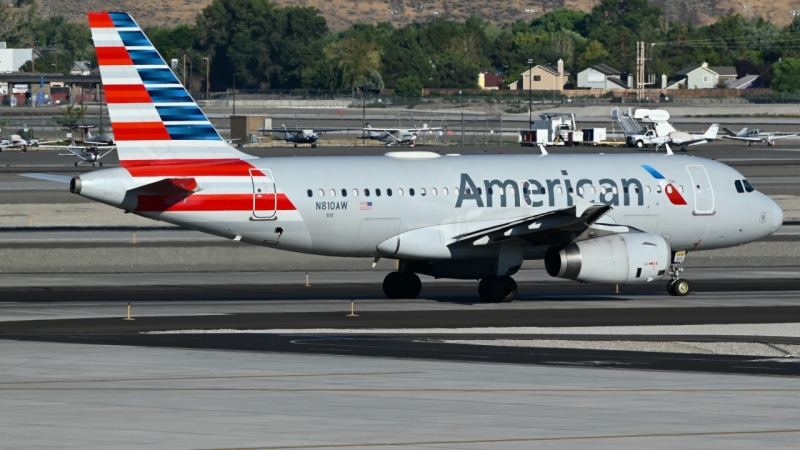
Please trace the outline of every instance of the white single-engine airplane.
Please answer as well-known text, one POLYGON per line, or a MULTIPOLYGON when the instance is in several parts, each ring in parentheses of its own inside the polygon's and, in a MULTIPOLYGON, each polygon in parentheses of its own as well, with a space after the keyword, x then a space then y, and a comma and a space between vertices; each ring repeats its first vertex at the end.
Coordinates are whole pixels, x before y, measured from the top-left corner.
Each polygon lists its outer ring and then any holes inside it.
POLYGON ((765 143, 769 146, 775 146, 775 140, 798 136, 798 134, 782 134, 762 132, 756 129, 748 131, 748 129, 744 128, 737 133, 727 128, 722 129, 727 133, 721 137, 734 140, 746 141, 748 146, 750 146, 754 143, 765 143))
POLYGON ((398 260, 398 271, 387 274, 382 287, 389 298, 415 298, 421 293, 420 275, 478 281, 479 297, 488 302, 513 301, 518 291, 513 277, 525 260, 543 260, 550 276, 590 283, 613 284, 644 284, 666 279, 669 294, 682 296, 690 293, 690 282, 679 277, 686 252, 736 246, 769 236, 782 225, 783 212, 773 200, 751 188, 741 173, 717 161, 678 155, 509 155, 447 156, 421 151, 391 152, 380 156, 282 158, 257 158, 228 146, 208 120, 197 116, 198 107, 128 13, 89 12, 89 20, 117 141, 121 167, 98 170, 72 178, 69 191, 125 211, 249 244, 309 254, 398 260), (170 114, 162 113, 162 103, 168 103, 170 114), (144 81, 158 79, 156 87, 144 81))
POLYGON ((640 148, 646 147, 649 145, 654 145, 657 152, 659 147, 668 144, 679 145, 682 151, 687 151, 689 146, 703 144, 717 139, 719 124, 717 123, 712 124, 704 134, 694 134, 676 130, 668 121, 670 117, 669 113, 664 110, 637 109, 634 114, 634 118, 646 123, 652 123, 654 128, 647 130, 643 130, 638 134, 633 134, 626 137, 626 142, 628 146, 640 148))
POLYGON ((316 148, 317 142, 321 136, 327 132, 346 130, 348 128, 331 128, 309 129, 289 129, 284 125, 279 129, 265 129, 260 131, 267 132, 279 132, 284 134, 284 137, 276 140, 283 140, 287 142, 293 143, 295 148, 299 144, 310 144, 310 148, 316 148))
POLYGON ((444 129, 440 127, 427 127, 406 129, 402 128, 372 128, 368 122, 365 127, 361 129, 368 134, 359 138, 377 140, 386 144, 386 148, 393 145, 407 145, 414 148, 418 136, 420 132, 436 131, 440 133, 444 129))
POLYGON ((27 151, 27 147, 32 147, 39 146, 39 140, 35 139, 26 140, 17 134, 13 134, 10 136, 1 140, 0 143, 0 151, 6 148, 19 148, 23 152, 27 151))

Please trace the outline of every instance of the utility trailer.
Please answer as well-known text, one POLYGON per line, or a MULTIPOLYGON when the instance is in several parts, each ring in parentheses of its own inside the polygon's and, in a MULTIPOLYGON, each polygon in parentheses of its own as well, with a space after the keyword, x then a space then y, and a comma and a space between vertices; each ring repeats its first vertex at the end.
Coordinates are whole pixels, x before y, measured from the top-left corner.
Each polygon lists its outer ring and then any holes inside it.
MULTIPOLYGON (((537 146, 541 144, 546 146, 607 145, 607 128, 597 128, 577 129, 574 113, 542 113, 539 120, 531 121, 529 130, 519 130, 518 142, 522 146, 537 146)), ((618 145, 615 141, 609 145, 618 145)))

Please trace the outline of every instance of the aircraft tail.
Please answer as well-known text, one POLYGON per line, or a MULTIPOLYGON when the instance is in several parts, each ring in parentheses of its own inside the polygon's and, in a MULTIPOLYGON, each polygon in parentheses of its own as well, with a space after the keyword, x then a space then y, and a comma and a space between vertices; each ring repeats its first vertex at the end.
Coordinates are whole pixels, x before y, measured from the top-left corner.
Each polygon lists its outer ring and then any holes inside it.
POLYGON ((249 159, 253 157, 234 149, 221 137, 140 28, 128 13, 121 12, 89 12, 88 16, 120 162, 124 166, 172 164, 216 160, 249 159))
POLYGON ((726 127, 724 127, 723 130, 728 136, 732 136, 735 137, 744 135, 744 134, 747 130, 747 128, 744 128, 740 131, 738 133, 733 131, 726 127))
POLYGON ((718 131, 719 129, 719 124, 717 123, 713 123, 702 137, 706 139, 710 139, 713 140, 717 138, 718 131))

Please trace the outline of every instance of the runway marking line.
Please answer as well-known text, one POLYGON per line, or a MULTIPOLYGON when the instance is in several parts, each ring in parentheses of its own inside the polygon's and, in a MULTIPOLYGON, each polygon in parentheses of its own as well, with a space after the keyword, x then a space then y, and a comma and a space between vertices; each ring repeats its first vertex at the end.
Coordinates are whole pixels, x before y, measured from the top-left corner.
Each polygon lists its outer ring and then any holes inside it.
POLYGON ((108 379, 70 380, 49 380, 6 382, 0 382, 0 386, 5 385, 36 384, 69 383, 81 383, 94 382, 98 383, 111 382, 159 381, 209 380, 232 379, 248 379, 271 378, 300 377, 353 376, 384 375, 422 374, 428 372, 420 371, 392 371, 388 372, 369 372, 335 373, 303 374, 284 374, 262 375, 222 376, 203 376, 181 377, 128 378, 108 379))
POLYGON ((109 388, 73 387, 62 388, 58 387, 0 387, 0 391, 181 391, 260 392, 331 392, 335 393, 346 392, 350 393, 354 392, 361 393, 373 392, 384 393, 534 393, 544 394, 551 393, 688 393, 793 393, 800 392, 800 389, 675 389, 671 390, 649 389, 633 389, 629 390, 619 389, 598 390, 564 389, 543 390, 539 389, 395 389, 373 388, 226 388, 222 387, 204 388, 198 388, 120 387, 109 388))
POLYGON ((789 433, 800 433, 800 429, 791 429, 787 430, 734 431, 681 433, 636 434, 622 435, 607 435, 562 437, 522 438, 463 440, 428 441, 408 442, 378 443, 333 444, 311 445, 300 445, 280 446, 216 448, 204 450, 259 450, 337 448, 374 447, 429 445, 466 444, 499 443, 553 441, 617 439, 646 438, 677 437, 718 436, 753 435, 789 433))

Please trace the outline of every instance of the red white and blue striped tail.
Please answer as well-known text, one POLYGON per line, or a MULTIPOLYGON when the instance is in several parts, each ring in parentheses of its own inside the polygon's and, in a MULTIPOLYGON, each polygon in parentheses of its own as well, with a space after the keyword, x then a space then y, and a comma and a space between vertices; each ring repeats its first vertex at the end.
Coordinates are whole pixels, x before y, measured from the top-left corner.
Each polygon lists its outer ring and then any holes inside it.
POLYGON ((121 12, 90 12, 88 16, 120 161, 124 167, 147 165, 177 164, 248 159, 253 157, 234 149, 221 137, 140 28, 128 13, 121 12))

